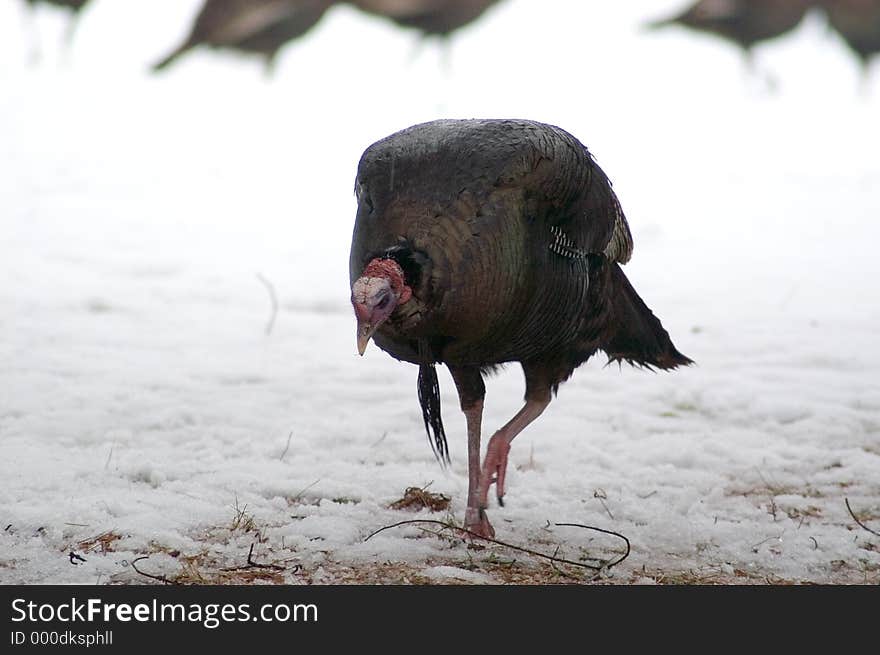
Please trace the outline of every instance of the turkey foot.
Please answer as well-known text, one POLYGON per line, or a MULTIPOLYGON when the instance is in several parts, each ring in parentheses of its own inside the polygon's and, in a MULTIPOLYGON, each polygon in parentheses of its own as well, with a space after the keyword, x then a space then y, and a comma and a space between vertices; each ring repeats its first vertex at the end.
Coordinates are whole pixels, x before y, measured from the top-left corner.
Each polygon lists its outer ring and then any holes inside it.
POLYGON ((472 507, 468 507, 466 511, 465 522, 465 529, 482 537, 492 539, 495 535, 495 531, 488 519, 486 513, 483 509, 472 507))
POLYGON ((489 442, 480 478, 479 496, 480 506, 484 509, 488 507, 488 491, 492 483, 496 483, 496 493, 499 506, 503 506, 504 486, 510 446, 510 442, 504 432, 500 431, 495 433, 489 442))

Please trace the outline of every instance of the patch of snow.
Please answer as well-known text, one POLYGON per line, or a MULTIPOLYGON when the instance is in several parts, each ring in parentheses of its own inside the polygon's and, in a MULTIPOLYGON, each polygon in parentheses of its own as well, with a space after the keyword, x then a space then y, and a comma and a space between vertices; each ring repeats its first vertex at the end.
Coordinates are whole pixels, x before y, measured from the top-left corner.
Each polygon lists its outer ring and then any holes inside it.
POLYGON ((430 579, 441 581, 461 581, 476 584, 492 584, 496 582, 492 577, 481 573, 451 566, 435 566, 424 569, 421 574, 430 579))

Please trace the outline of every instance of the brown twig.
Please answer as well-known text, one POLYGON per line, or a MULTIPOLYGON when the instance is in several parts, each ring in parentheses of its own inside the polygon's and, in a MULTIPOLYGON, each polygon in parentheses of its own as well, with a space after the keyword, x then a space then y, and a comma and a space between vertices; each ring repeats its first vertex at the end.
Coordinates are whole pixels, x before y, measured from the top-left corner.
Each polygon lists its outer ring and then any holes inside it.
POLYGON ((105 463, 105 467, 104 465, 105 470, 108 469, 109 465, 110 462, 115 448, 116 442, 114 441, 111 445, 111 447, 106 460, 105 463))
POLYGON ((312 483, 308 485, 291 498, 290 500, 295 501, 300 499, 305 492, 319 483, 322 479, 317 479, 312 483))
POLYGON ((163 576, 158 576, 147 573, 138 569, 135 562, 148 559, 150 556, 142 556, 135 559, 130 562, 131 567, 135 570, 136 573, 145 577, 162 582, 166 584, 171 584, 175 585, 180 584, 163 576))
POLYGON ((605 502, 607 498, 606 492, 603 489, 599 488, 594 491, 594 498, 598 499, 611 520, 615 520, 613 515, 605 502))
MULTIPOLYGON (((252 543, 247 557, 247 564, 243 566, 230 567, 222 569, 224 571, 238 571, 253 568, 269 569, 283 571, 286 567, 274 564, 261 564, 253 561, 253 552, 255 543, 252 543)), ((301 567, 297 564, 294 572, 301 567)))
MULTIPOLYGON (((604 571, 619 564, 629 556, 631 550, 630 541, 622 534, 612 531, 586 525, 570 523, 555 523, 554 525, 560 527, 574 527, 601 532, 623 539, 626 544, 626 551, 622 556, 612 562, 604 562, 599 566, 574 561, 558 557, 484 536, 470 530, 443 521, 426 519, 410 520, 399 522, 380 528, 369 535, 364 539, 364 543, 380 532, 405 525, 412 524, 432 524, 441 526, 447 529, 458 531, 476 538, 550 561, 598 571, 604 571)), ((601 562, 598 558, 593 558, 601 562)))
POLYGON ((845 498, 845 503, 848 510, 850 514, 857 524, 865 530, 879 537, 880 537, 880 533, 870 528, 860 521, 853 511, 850 505, 848 498, 845 498))
POLYGON ((284 570, 283 566, 272 564, 263 564, 257 563, 253 561, 252 556, 254 548, 255 543, 252 543, 250 547, 249 553, 247 559, 247 563, 248 567, 269 569, 276 570, 284 570))
POLYGON ((293 431, 292 430, 289 434, 286 445, 284 449, 279 458, 279 460, 283 460, 284 457, 288 451, 291 441, 293 435, 293 431))
POLYGON ((560 549, 560 545, 557 545, 554 551, 550 564, 554 571, 559 575, 568 579, 577 580, 576 577, 558 567, 555 562, 558 553, 560 549))
POLYGON ((631 545, 629 539, 621 533, 601 528, 581 524, 569 523, 557 523, 554 525, 561 527, 575 527, 599 532, 620 538, 626 543, 626 551, 620 558, 607 565, 603 568, 608 569, 619 564, 627 558, 631 551, 631 545))
POLYGON ((270 335, 272 331, 277 314, 279 306, 276 293, 274 287, 270 281, 260 273, 257 273, 257 277, 267 290, 271 304, 271 314, 268 322, 265 328, 265 334, 270 335))

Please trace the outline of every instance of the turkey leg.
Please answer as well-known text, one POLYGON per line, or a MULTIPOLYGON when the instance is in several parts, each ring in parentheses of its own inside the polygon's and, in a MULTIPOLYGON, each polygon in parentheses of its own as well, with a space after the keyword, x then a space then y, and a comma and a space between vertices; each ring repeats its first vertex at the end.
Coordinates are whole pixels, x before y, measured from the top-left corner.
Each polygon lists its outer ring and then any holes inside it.
POLYGON ((480 474, 480 455, 481 425, 485 388, 479 367, 456 367, 448 366, 458 391, 462 410, 466 418, 468 438, 468 474, 469 480, 466 512, 464 528, 483 537, 494 538, 494 530, 479 502, 480 474))
POLYGON ((552 398, 551 390, 554 381, 558 379, 560 371, 546 362, 521 362, 526 383, 525 404, 513 418, 493 435, 489 442, 480 477, 478 506, 484 510, 488 507, 488 490, 492 483, 496 483, 496 493, 499 505, 503 506, 506 472, 510 445, 514 438, 543 413, 552 398))
POLYGON ((535 398, 527 398, 524 406, 513 418, 493 435, 488 444, 486 456, 480 477, 479 498, 479 507, 483 510, 488 507, 488 491, 491 484, 496 482, 496 492, 499 505, 503 507, 504 486, 510 443, 518 434, 543 413, 550 401, 549 391, 545 397, 535 398))

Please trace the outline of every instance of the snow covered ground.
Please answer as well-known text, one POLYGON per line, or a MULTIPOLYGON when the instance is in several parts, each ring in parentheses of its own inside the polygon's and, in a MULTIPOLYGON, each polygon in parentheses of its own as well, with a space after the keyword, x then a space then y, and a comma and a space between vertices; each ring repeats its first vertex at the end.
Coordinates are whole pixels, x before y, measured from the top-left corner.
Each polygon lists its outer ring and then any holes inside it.
MULTIPOLYGON (((633 229, 637 249, 625 272, 696 366, 666 375, 602 365, 601 357, 580 369, 542 418, 513 443, 506 507, 489 509, 500 540, 568 557, 615 557, 619 539, 549 524, 573 521, 620 532, 632 540, 632 555, 612 572, 609 582, 880 582, 880 538, 855 524, 845 499, 866 525, 880 531, 880 260, 876 253, 880 207, 880 75, 861 90, 855 64, 814 15, 788 38, 758 49, 758 68, 779 80, 776 93, 746 71, 737 52, 723 43, 677 30, 645 35, 638 24, 679 8, 681 2, 561 3, 548 15, 546 3, 510 0, 457 38, 447 56, 411 35, 345 8, 333 10, 311 35, 286 49, 272 80, 255 61, 195 52, 161 78, 144 69, 181 37, 197 2, 95 2, 80 25, 68 63, 56 45, 64 21, 48 10, 36 16, 44 56, 32 66, 20 3, 0 4, 0 455, 0 583, 143 583, 130 561, 146 572, 185 581, 386 582, 571 581, 540 560, 493 544, 481 550, 407 526, 365 537, 384 525, 412 518, 447 519, 446 513, 409 513, 388 507, 412 485, 451 496, 453 518, 462 519, 466 488, 464 424, 448 374, 440 375, 453 467, 444 474, 427 445, 416 396, 414 367, 396 362, 374 347, 358 358, 347 286, 347 255, 355 207, 352 186, 358 156, 372 141, 410 124, 438 117, 526 117, 558 124, 585 141, 614 182, 633 229), (281 307, 269 335, 270 299, 259 273, 274 286, 281 307), (253 561, 284 568, 243 568, 254 544, 253 561)), ((485 433, 504 423, 521 405, 522 373, 513 365, 488 382, 485 433)))

